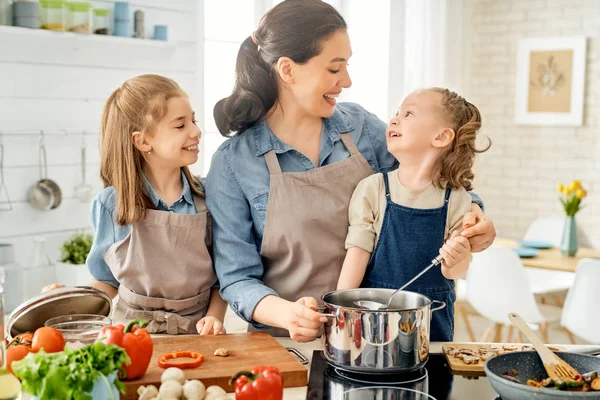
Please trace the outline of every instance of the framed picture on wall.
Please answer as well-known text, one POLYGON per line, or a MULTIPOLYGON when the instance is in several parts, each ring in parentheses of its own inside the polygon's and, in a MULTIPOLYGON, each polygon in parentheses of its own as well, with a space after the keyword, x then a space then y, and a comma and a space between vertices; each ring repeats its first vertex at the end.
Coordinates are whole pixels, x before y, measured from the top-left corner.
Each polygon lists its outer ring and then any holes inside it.
POLYGON ((582 36, 566 37, 528 38, 519 40, 518 47, 518 59, 516 83, 516 102, 515 119, 517 124, 532 125, 563 125, 582 126, 584 95, 586 53, 586 38, 582 36))

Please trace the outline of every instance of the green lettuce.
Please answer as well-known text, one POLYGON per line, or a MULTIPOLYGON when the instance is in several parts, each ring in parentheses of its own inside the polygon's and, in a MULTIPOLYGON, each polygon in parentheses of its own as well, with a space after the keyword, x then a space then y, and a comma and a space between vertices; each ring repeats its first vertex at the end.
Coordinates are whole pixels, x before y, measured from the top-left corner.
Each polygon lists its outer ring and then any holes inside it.
MULTIPOLYGON (((79 349, 71 349, 67 348, 62 352, 49 354, 41 350, 37 353, 30 353, 23 359, 12 364, 13 373, 21 380, 23 390, 44 400, 64 399, 85 400, 92 400, 90 393, 96 381, 100 381, 131 362, 124 349, 115 345, 96 342, 79 349)), ((115 386, 121 393, 125 393, 125 386, 115 377, 115 386)))

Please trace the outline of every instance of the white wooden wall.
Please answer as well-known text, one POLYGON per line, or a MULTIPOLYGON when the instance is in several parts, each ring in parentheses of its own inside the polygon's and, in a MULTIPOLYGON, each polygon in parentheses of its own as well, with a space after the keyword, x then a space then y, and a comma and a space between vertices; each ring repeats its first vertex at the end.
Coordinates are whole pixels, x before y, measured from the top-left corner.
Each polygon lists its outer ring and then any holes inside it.
MULTIPOLYGON (((132 12, 139 9, 145 12, 146 37, 152 36, 153 24, 164 24, 169 26, 169 43, 133 39, 0 27, 0 137, 5 149, 5 179, 13 206, 12 211, 0 211, 0 243, 14 243, 17 262, 25 266, 29 261, 34 235, 47 238, 47 249, 51 259, 58 259, 60 243, 75 232, 89 228, 89 203, 83 203, 74 197, 75 186, 80 182, 80 150, 83 136, 78 133, 86 130, 88 178, 97 192, 103 188, 99 178, 98 130, 103 106, 109 94, 128 78, 145 73, 163 74, 176 80, 191 97, 193 106, 198 110, 202 110, 202 98, 196 94, 199 87, 198 78, 198 43, 202 37, 201 2, 193 0, 133 0, 131 4, 132 12), (48 159, 48 176, 59 184, 63 192, 63 203, 55 210, 43 212, 34 209, 27 203, 27 190, 39 179, 38 154, 41 128, 46 131, 45 139, 48 159), (72 134, 60 134, 64 128, 72 134)), ((113 8, 113 1, 93 1, 96 6, 113 8)), ((0 210, 6 207, 6 197, 0 193, 0 210)))

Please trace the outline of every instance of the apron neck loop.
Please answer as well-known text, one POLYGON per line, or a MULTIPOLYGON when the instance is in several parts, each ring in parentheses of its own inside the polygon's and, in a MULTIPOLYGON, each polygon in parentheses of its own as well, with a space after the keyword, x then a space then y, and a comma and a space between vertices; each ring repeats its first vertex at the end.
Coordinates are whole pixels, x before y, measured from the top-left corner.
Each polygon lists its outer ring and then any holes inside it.
POLYGON ((357 146, 351 137, 350 134, 346 133, 340 133, 340 138, 342 141, 347 150, 350 154, 352 156, 359 154, 359 151, 357 146))
POLYGON ((265 153, 265 158, 270 174, 281 174, 282 172, 280 165, 278 161, 277 156, 274 150, 272 149, 265 153))
POLYGON ((444 201, 444 205, 446 205, 448 204, 452 189, 449 187, 446 188, 446 189, 444 201))

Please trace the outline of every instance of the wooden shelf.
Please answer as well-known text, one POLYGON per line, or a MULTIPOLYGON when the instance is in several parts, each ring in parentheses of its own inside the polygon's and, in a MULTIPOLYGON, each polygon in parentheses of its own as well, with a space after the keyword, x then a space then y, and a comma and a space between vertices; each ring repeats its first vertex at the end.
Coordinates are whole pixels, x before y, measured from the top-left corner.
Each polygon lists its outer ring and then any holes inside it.
POLYGON ((156 47, 165 48, 176 47, 177 43, 169 41, 120 37, 108 35, 89 34, 85 34, 63 31, 54 31, 42 29, 37 29, 9 26, 0 26, 0 35, 6 35, 4 34, 27 36, 27 37, 54 38, 58 40, 66 40, 80 42, 91 42, 120 45, 128 45, 150 47, 156 47))

